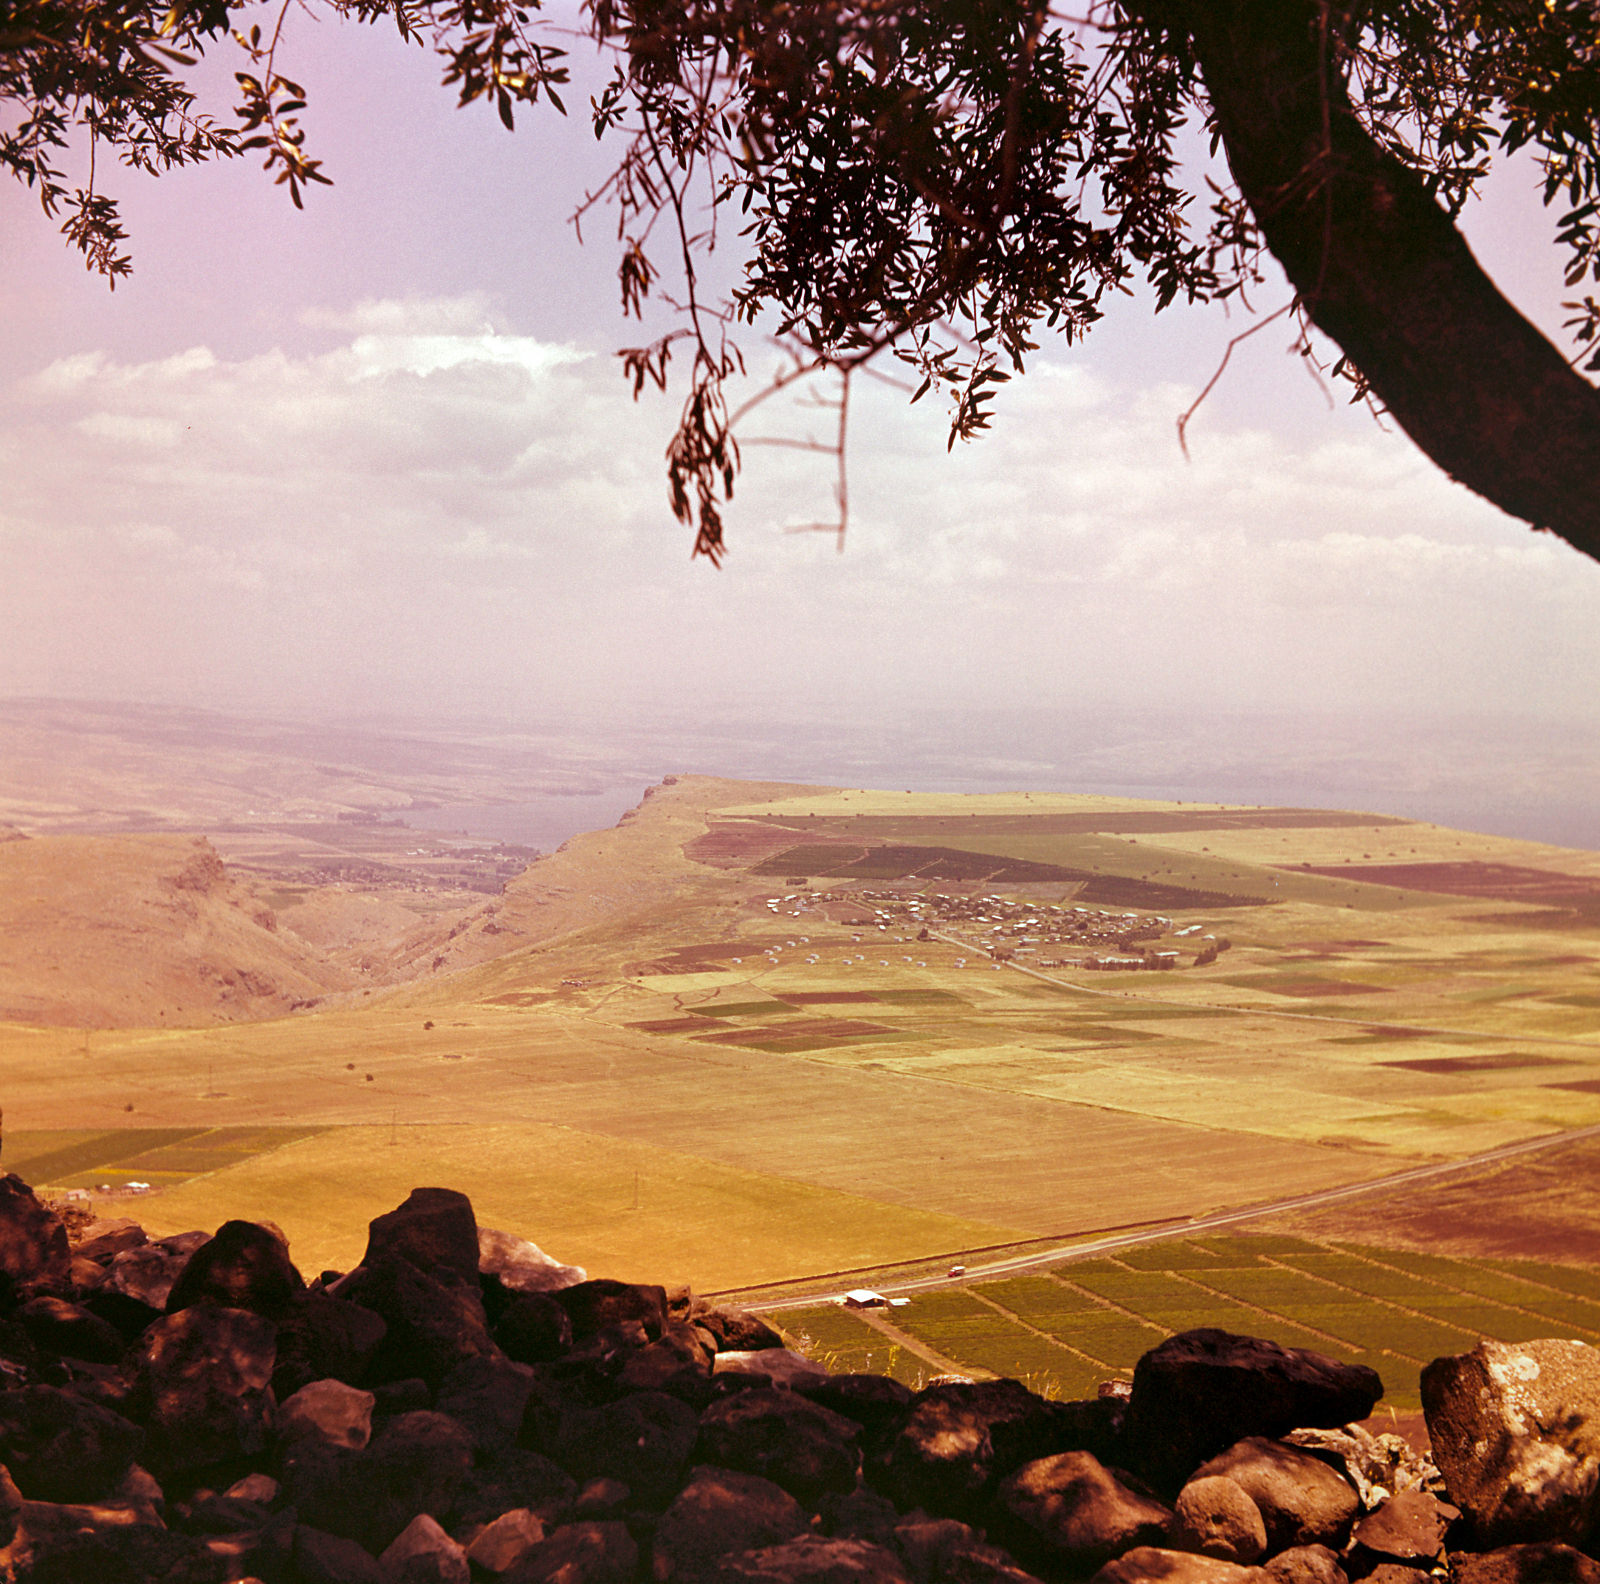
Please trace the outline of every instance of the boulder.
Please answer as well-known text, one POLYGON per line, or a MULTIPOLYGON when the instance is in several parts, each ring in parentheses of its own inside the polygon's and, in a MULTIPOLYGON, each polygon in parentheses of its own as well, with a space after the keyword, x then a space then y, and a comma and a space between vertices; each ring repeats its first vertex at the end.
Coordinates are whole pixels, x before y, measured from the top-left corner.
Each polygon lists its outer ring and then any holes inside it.
POLYGON ((626 1526, 618 1521, 572 1523, 558 1528, 531 1549, 501 1576, 503 1584, 632 1584, 638 1565, 638 1548, 626 1526))
POLYGON ((660 1393, 640 1392, 590 1410, 579 1410, 566 1417, 561 1428, 559 1462, 580 1480, 600 1477, 620 1480, 645 1501, 666 1501, 676 1491, 700 1430, 694 1411, 679 1399, 660 1393))
POLYGON ((1600 1351, 1582 1342, 1552 1339, 1511 1345, 1485 1341, 1469 1353, 1435 1360, 1422 1371, 1422 1399, 1434 1457, 1453 1503, 1466 1514, 1480 1543, 1492 1547, 1550 1541, 1582 1545, 1595 1526, 1600 1462, 1600 1351))
POLYGON ((773 1385, 801 1389, 821 1382, 830 1376, 826 1367, 786 1348, 773 1348, 749 1351, 731 1350, 718 1352, 713 1362, 713 1375, 755 1375, 773 1385))
POLYGON ((822 1376, 815 1380, 797 1380, 792 1387, 814 1403, 853 1420, 869 1432, 884 1432, 897 1425, 906 1417, 915 1396, 911 1389, 890 1377, 859 1373, 822 1376))
POLYGON ((529 1366, 515 1362, 496 1352, 465 1359, 454 1367, 441 1381, 435 1400, 436 1409, 460 1422, 470 1433, 475 1449, 480 1455, 510 1448, 517 1441, 535 1375, 529 1366))
POLYGON ((709 1584, 910 1584, 909 1577, 895 1552, 866 1541, 806 1536, 778 1545, 729 1554, 719 1559, 704 1575, 709 1584))
POLYGON ((280 1402, 317 1380, 339 1380, 350 1386, 360 1386, 389 1328, 380 1314, 349 1299, 331 1298, 324 1292, 302 1292, 278 1319, 278 1363, 272 1374, 272 1391, 280 1402))
POLYGON ((170 1314, 199 1303, 250 1311, 276 1319, 281 1316, 304 1287, 303 1279, 290 1260, 287 1245, 281 1235, 261 1224, 234 1219, 222 1224, 215 1235, 192 1253, 169 1290, 165 1307, 170 1314))
POLYGON ((119 1293, 159 1312, 164 1312, 172 1287, 195 1251, 209 1241, 209 1234, 193 1231, 134 1246, 115 1255, 96 1294, 119 1293))
POLYGON ((587 1274, 582 1268, 561 1263, 530 1242, 507 1232, 478 1228, 479 1273, 493 1276, 511 1293, 542 1294, 587 1281, 587 1274))
POLYGON ((693 1326, 670 1321, 659 1338, 627 1357, 615 1381, 623 1390, 647 1390, 668 1392, 698 1406, 709 1400, 712 1369, 712 1354, 693 1326))
POLYGON ((1036 1584, 1031 1575, 1022 1570, 1008 1554, 989 1544, 971 1527, 954 1519, 928 1519, 913 1515, 897 1524, 891 1533, 915 1584, 1036 1584))
POLYGON ((170 1531, 154 1521, 131 1521, 125 1512, 111 1508, 30 1503, 25 1506, 10 1555, 14 1584, 176 1584, 222 1584, 227 1575, 226 1564, 211 1552, 204 1539, 170 1531))
POLYGON ((1452 1584, 1600 1584, 1600 1563, 1569 1545, 1548 1542, 1515 1544, 1478 1554, 1452 1553, 1449 1559, 1452 1584))
POLYGON ((1172 1547, 1243 1564, 1255 1563, 1267 1549, 1266 1528, 1258 1505, 1237 1482, 1226 1476, 1215 1475, 1191 1479, 1179 1493, 1175 1503, 1176 1524, 1171 1534, 1172 1547))
POLYGON ((814 1505, 827 1491, 846 1493, 854 1488, 861 1465, 858 1424, 792 1392, 769 1388, 756 1388, 717 1400, 701 1415, 697 1455, 704 1461, 771 1480, 802 1501, 814 1505))
POLYGON ((539 1517, 526 1508, 517 1508, 505 1512, 483 1527, 465 1548, 469 1564, 482 1572, 497 1576, 507 1571, 531 1549, 545 1538, 545 1526, 539 1517))
POLYGON ((1269 1584, 1270 1576, 1258 1567, 1249 1567, 1202 1555, 1150 1547, 1139 1547, 1104 1565, 1093 1576, 1090 1584, 1269 1584))
POLYGON ((18 1317, 28 1337, 39 1349, 62 1357, 95 1363, 112 1364, 120 1360, 126 1348, 126 1339, 117 1328, 88 1309, 53 1296, 41 1295, 31 1299, 18 1310, 18 1317))
POLYGON ((665 1288, 656 1285, 633 1284, 607 1279, 593 1279, 556 1290, 556 1299, 568 1313, 575 1341, 582 1343, 609 1327, 632 1321, 643 1325, 647 1341, 661 1336, 667 1322, 665 1288))
MULTIPOLYGON (((338 1283, 338 1296, 377 1312, 387 1328, 373 1355, 365 1382, 420 1379, 435 1387, 462 1360, 499 1352, 488 1332, 485 1312, 476 1280, 469 1287, 444 1270, 442 1279, 398 1255, 379 1251, 338 1283)), ((420 1227, 400 1228, 420 1233, 429 1229, 430 1222, 420 1227)))
POLYGON ((715 1306, 697 1298, 690 1303, 687 1317, 689 1322, 709 1332, 715 1340, 717 1351, 751 1352, 784 1347, 784 1341, 780 1334, 758 1316, 739 1308, 715 1306))
POLYGON ((808 1531, 808 1516, 789 1493, 767 1479, 718 1467, 695 1468, 687 1484, 668 1507, 654 1531, 652 1569, 655 1580, 697 1580, 710 1562, 727 1553, 751 1550, 782 1543, 808 1531))
POLYGON ((357 1542, 347 1537, 328 1533, 306 1525, 297 1525, 293 1534, 293 1562, 296 1577, 304 1584, 389 1584, 376 1558, 357 1542))
POLYGON ((579 1488, 576 1481, 552 1460, 536 1452, 514 1447, 478 1461, 466 1474, 456 1496, 455 1512, 463 1524, 487 1523, 510 1510, 527 1510, 547 1528, 567 1521, 572 1515, 579 1488))
POLYGON ((1310 1350, 1285 1348, 1274 1342, 1201 1328, 1169 1337, 1137 1362, 1124 1430, 1131 1466, 1163 1487, 1177 1490, 1203 1461, 1246 1437, 1276 1437, 1302 1427, 1340 1426, 1367 1417, 1384 1390, 1380 1378, 1370 1368, 1341 1362, 1310 1350))
POLYGON ((1359 1521, 1352 1532, 1352 1556, 1367 1558, 1375 1565, 1390 1561, 1419 1564, 1426 1568, 1443 1555, 1445 1534, 1450 1524, 1461 1516, 1458 1510, 1425 1491, 1413 1489, 1397 1493, 1359 1521))
POLYGON ((1264 1563, 1264 1570, 1275 1584, 1348 1584, 1348 1577, 1341 1565, 1338 1555, 1326 1546, 1311 1545, 1288 1548, 1264 1563))
POLYGON ((389 1584, 469 1584, 470 1570, 465 1550, 428 1514, 419 1514, 391 1543, 377 1560, 389 1584))
POLYGON ((147 1428, 146 1457, 158 1475, 259 1453, 267 1446, 274 1411, 270 1386, 275 1358, 275 1328, 269 1319, 243 1310, 198 1305, 153 1323, 130 1358, 137 1372, 130 1407, 147 1428))
POLYGON ((829 1494, 817 1505, 823 1533, 840 1538, 868 1540, 875 1544, 890 1546, 896 1545, 896 1529, 901 1521, 901 1513, 889 1499, 865 1485, 844 1495, 829 1494))
POLYGON ((83 1227, 77 1236, 73 1248, 74 1256, 88 1259, 102 1266, 106 1265, 118 1254, 130 1248, 141 1246, 149 1240, 143 1228, 131 1218, 96 1218, 83 1227))
POLYGON ((528 1364, 539 1364, 561 1358, 573 1341, 572 1323, 567 1311, 547 1292, 518 1292, 511 1295, 500 1311, 493 1328, 493 1339, 512 1360, 528 1364))
POLYGON ((368 1445, 371 1435, 374 1395, 330 1378, 314 1382, 302 1388, 278 1406, 277 1429, 281 1441, 296 1443, 313 1440, 330 1447, 346 1449, 361 1449, 368 1445))
POLYGON ((65 1228, 55 1213, 37 1199, 32 1189, 18 1176, 10 1173, 0 1176, 0 1273, 24 1289, 43 1283, 66 1284, 70 1275, 71 1253, 65 1228))
POLYGON ((1262 1514, 1269 1550, 1318 1544, 1341 1548, 1361 1505, 1353 1487, 1333 1468, 1307 1451, 1261 1437, 1249 1437, 1203 1464, 1195 1477, 1224 1476, 1234 1481, 1248 1494, 1262 1514))
POLYGON ((903 1423, 890 1443, 879 1477, 889 1495, 904 1509, 920 1507, 939 1515, 967 1518, 977 1517, 996 1482, 1023 1464, 1059 1450, 1050 1405, 1015 1380, 934 1384, 917 1395, 903 1423))
POLYGON ((55 1503, 93 1502, 107 1496, 129 1471, 144 1439, 139 1429, 123 1417, 76 1394, 41 1384, 0 1392, 0 1457, 21 1495, 35 1501, 55 1503))
POLYGON ((1086 1571, 1133 1547, 1159 1545, 1171 1532, 1175 1517, 1167 1507, 1122 1485, 1090 1452, 1072 1451, 1030 1461, 1004 1479, 994 1497, 991 1532, 1026 1564, 1086 1571))
POLYGON ((477 1289, 479 1269, 479 1233, 469 1197, 452 1189, 421 1187, 415 1188, 401 1205, 369 1222, 369 1239, 361 1265, 368 1266, 398 1257, 441 1279, 454 1278, 459 1284, 477 1289))

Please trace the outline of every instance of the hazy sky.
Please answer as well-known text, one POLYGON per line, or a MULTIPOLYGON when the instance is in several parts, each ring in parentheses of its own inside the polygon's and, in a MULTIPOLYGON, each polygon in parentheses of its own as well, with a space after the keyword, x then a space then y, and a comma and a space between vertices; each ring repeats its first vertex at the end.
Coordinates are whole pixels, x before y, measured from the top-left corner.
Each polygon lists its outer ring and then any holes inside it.
MULTIPOLYGON (((83 271, 22 191, 0 193, 0 693, 120 696, 266 708, 525 714, 594 706, 622 716, 832 714, 864 722, 915 705, 959 710, 1120 704, 1215 712, 1268 708, 1462 716, 1528 713, 1589 736, 1600 724, 1600 567, 1477 502, 1361 409, 1330 406, 1273 326, 1244 347, 1180 453, 1173 426, 1238 326, 1212 312, 1150 317, 1132 300, 1079 351, 1053 345, 1002 399, 993 436, 945 456, 944 414, 888 391, 861 390, 851 439, 854 518, 846 550, 783 528, 828 513, 831 478, 825 460, 765 449, 748 453, 723 571, 689 560, 689 537, 667 513, 661 457, 673 404, 629 399, 612 351, 638 334, 619 320, 606 219, 579 248, 565 217, 604 167, 574 93, 574 123, 535 116, 512 138, 485 111, 454 112, 430 58, 377 33, 296 17, 288 50, 311 95, 310 133, 338 183, 310 193, 304 214, 246 164, 121 183, 137 274, 113 294, 83 271)), ((1519 186, 1473 224, 1484 258, 1547 325, 1559 321, 1560 276, 1546 221, 1519 186)), ((827 422, 799 412, 786 432, 827 422)))

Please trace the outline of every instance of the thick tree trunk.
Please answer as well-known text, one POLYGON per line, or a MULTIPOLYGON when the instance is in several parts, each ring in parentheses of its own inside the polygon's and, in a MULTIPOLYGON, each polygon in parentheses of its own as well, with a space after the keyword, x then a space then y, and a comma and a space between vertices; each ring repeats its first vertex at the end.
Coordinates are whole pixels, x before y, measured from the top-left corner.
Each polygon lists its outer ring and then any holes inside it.
POLYGON ((1187 26, 1235 180, 1311 318, 1353 361, 1394 419, 1439 467, 1507 512, 1558 535, 1600 560, 1600 393, 1570 369, 1561 354, 1504 298, 1475 260, 1461 235, 1413 172, 1383 150, 1359 123, 1321 32, 1332 6, 1324 0, 1182 0, 1161 10, 1187 26))

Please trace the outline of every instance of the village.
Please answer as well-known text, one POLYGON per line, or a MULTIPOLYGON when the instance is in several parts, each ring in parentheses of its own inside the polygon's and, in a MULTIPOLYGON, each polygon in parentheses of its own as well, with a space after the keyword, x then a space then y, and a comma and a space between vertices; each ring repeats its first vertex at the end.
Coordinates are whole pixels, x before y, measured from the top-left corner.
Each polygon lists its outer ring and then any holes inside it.
POLYGON ((894 936, 894 940, 941 941, 979 953, 997 965, 1012 961, 1028 967, 1104 971, 1171 971, 1182 964, 1182 951, 1153 944, 1164 939, 1188 940, 1196 950, 1190 966, 1205 967, 1231 946, 1231 941, 1202 931, 1204 925, 1192 924, 1176 929, 1170 916, 1011 900, 995 895, 971 896, 878 889, 841 892, 808 890, 765 899, 768 912, 798 917, 809 911, 825 913, 830 904, 856 905, 868 910, 867 915, 840 918, 839 923, 881 930, 915 928, 915 936, 894 936), (1073 947, 1073 955, 1046 955, 1050 948, 1073 947))

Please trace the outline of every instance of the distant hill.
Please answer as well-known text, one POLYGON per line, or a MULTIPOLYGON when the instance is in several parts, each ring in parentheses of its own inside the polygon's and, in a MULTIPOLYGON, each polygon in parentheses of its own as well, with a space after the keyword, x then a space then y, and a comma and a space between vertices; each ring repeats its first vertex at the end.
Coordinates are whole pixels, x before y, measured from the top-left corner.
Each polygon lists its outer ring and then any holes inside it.
POLYGON ((272 910, 230 878, 220 857, 205 839, 178 836, 58 837, 0 841, 0 1019, 38 1024, 92 1027, 170 1025, 273 1016, 305 1000, 354 985, 356 976, 293 934, 280 930, 272 910))

